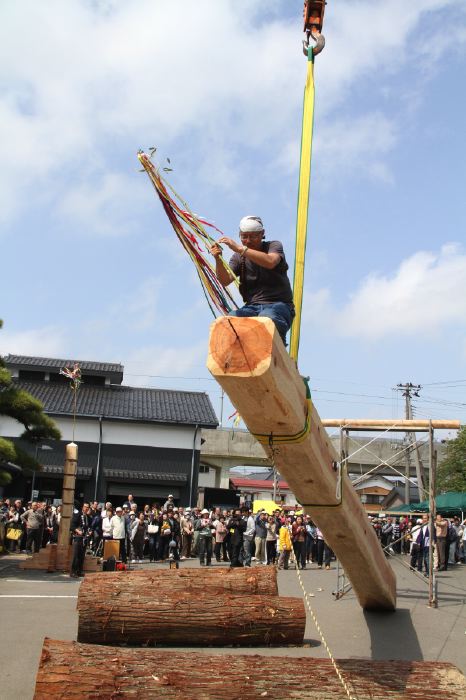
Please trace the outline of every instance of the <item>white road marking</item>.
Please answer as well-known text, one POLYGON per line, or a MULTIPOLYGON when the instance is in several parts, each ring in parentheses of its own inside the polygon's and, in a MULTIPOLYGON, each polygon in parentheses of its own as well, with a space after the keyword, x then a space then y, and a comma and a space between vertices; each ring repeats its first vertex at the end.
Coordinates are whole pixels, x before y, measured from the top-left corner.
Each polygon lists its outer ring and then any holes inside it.
POLYGON ((36 584, 37 583, 60 584, 64 584, 62 583, 68 582, 68 576, 62 580, 53 579, 41 580, 14 578, 2 579, 7 582, 24 583, 36 584))
POLYGON ((21 598, 71 598, 76 599, 79 597, 76 595, 15 595, 1 594, 0 598, 14 598, 12 599, 21 598))

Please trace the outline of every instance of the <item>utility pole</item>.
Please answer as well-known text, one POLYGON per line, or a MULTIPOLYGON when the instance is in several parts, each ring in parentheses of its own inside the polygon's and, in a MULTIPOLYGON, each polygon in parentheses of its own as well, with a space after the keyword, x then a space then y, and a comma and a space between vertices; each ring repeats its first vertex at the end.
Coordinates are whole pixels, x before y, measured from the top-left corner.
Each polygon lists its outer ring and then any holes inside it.
MULTIPOLYGON (((420 500, 424 500, 426 496, 426 483, 423 465, 420 458, 416 436, 414 432, 407 432, 405 438, 406 442, 411 448, 406 451, 406 466, 405 489, 405 502, 409 504, 409 482, 411 461, 410 452, 414 452, 416 467, 416 473, 420 500)), ((402 395, 405 399, 405 418, 409 420, 413 420, 412 406, 411 401, 412 397, 419 397, 419 392, 422 388, 421 385, 416 385, 410 382, 397 384, 397 390, 402 391, 402 395)))
POLYGON ((224 397, 225 393, 223 388, 222 387, 221 394, 220 413, 220 427, 223 427, 223 419, 224 401, 224 397))

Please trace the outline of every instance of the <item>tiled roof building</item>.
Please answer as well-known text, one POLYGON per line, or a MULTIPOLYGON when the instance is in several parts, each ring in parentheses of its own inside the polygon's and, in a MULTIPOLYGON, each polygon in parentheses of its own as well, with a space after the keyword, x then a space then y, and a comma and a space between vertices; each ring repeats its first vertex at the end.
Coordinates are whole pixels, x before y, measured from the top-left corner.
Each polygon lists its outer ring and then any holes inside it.
MULTIPOLYGON (((122 386, 124 367, 119 364, 79 360, 83 381, 77 395, 75 437, 79 450, 76 499, 110 500, 115 504, 121 502, 129 492, 140 502, 162 502, 172 493, 176 501, 185 504, 196 501, 201 437, 201 428, 217 428, 218 422, 208 395, 202 393, 122 386)), ((37 455, 44 468, 36 477, 34 486, 40 498, 60 499, 65 445, 73 437, 73 397, 68 380, 59 373, 61 368, 74 365, 75 360, 9 355, 4 359, 16 383, 42 402, 45 412, 54 419, 62 433, 62 440, 38 446, 37 455)), ((31 494, 31 479, 24 476, 13 481, 5 493, 29 498, 31 494)), ((0 435, 17 439, 22 430, 20 425, 8 419, 0 418, 0 435)), ((36 448, 22 444, 32 454, 36 448)))

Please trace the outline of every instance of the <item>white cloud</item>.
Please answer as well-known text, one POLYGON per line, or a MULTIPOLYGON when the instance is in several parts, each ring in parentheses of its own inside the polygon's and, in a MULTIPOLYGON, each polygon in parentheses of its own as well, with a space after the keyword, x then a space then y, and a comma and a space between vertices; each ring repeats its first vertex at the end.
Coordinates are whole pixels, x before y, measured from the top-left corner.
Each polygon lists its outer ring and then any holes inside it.
POLYGON ((129 385, 146 386, 150 384, 157 384, 157 378, 166 377, 185 377, 191 373, 194 367, 205 364, 205 357, 206 353, 205 342, 181 348, 175 346, 169 347, 162 345, 147 345, 129 354, 124 363, 129 385))
POLYGON ((466 253, 458 244, 447 244, 438 252, 420 251, 402 261, 394 273, 386 275, 375 272, 368 275, 346 303, 339 308, 332 303, 328 288, 312 293, 306 293, 303 318, 307 322, 323 324, 335 334, 376 341, 390 337, 427 336, 437 333, 446 327, 453 325, 461 329, 466 328, 466 253))
POLYGON ((393 181, 393 177, 383 160, 383 156, 392 150, 397 140, 396 129, 393 123, 380 113, 372 113, 356 119, 337 120, 329 125, 323 123, 315 139, 315 149, 319 164, 319 174, 325 178, 344 175, 351 171, 361 176, 384 181, 389 183, 393 181))
MULTIPOLYGON (((2 163, 0 215, 4 221, 13 216, 24 200, 33 205, 37 196, 65 200, 61 210, 75 213, 80 202, 99 233, 107 234, 116 228, 99 219, 113 193, 116 199, 122 188, 112 175, 104 176, 112 149, 150 145, 154 138, 167 147, 180 135, 187 139, 194 159, 208 154, 208 161, 201 173, 210 184, 227 185, 235 182, 234 173, 225 173, 224 162, 239 171, 238 148, 247 144, 250 149, 262 149, 272 163, 278 143, 299 111, 305 62, 299 48, 301 20, 276 19, 285 2, 275 2, 259 25, 264 5, 262 0, 198 0, 194 3, 154 2, 150 0, 114 0, 103 3, 73 0, 64 3, 59 0, 28 1, 1 4, 0 77, 4 90, 0 105, 0 158, 2 163), (90 164, 97 164, 103 172, 86 205, 86 185, 63 195, 63 183, 87 175, 90 164)), ((324 59, 319 58, 318 75, 320 99, 327 112, 340 103, 357 79, 375 70, 397 70, 410 50, 409 35, 426 13, 460 3, 456 0, 419 0, 415 3, 366 1, 341 3, 333 11, 327 10, 326 30, 328 42, 324 59), (354 26, 371 28, 355 35, 354 26)), ((372 163, 374 176, 387 178, 382 161, 372 163)))
MULTIPOLYGON (((379 112, 374 112, 361 116, 330 121, 323 120, 316 131, 313 140, 313 166, 316 175, 323 184, 346 176, 351 172, 352 177, 356 176, 364 179, 375 180, 391 184, 394 178, 385 161, 386 156, 394 149, 398 140, 397 128, 394 122, 379 112)), ((276 166, 292 173, 298 169, 300 160, 300 143, 296 138, 282 145, 276 159, 276 166)))
POLYGON ((89 235, 96 234, 110 236, 127 234, 134 230, 136 220, 141 203, 145 201, 150 190, 142 180, 126 177, 117 173, 104 173, 99 176, 80 183, 67 191, 57 209, 56 213, 62 222, 69 222, 68 227, 74 231, 78 230, 82 235, 89 235))
POLYGON ((140 284, 138 288, 129 296, 127 300, 121 300, 116 310, 115 308, 115 315, 120 316, 123 308, 124 314, 128 320, 128 324, 132 330, 143 331, 152 328, 156 322, 157 318, 160 298, 160 292, 163 282, 161 278, 148 278, 140 284))
POLYGON ((64 329, 51 325, 42 328, 19 331, 10 331, 5 327, 0 331, 1 355, 11 354, 59 357, 65 355, 66 339, 64 329))

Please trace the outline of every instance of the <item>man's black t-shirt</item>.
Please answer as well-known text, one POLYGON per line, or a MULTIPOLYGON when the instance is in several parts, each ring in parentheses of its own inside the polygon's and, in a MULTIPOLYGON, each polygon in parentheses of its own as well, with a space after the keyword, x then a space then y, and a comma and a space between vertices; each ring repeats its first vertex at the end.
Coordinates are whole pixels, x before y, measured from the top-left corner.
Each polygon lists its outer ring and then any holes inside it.
MULTIPOLYGON (((245 271, 245 280, 242 280, 243 298, 247 304, 263 304, 277 302, 292 303, 293 296, 289 279, 287 274, 288 266, 285 257, 281 241, 269 241, 261 243, 261 251, 267 253, 278 253, 282 259, 274 269, 265 269, 244 257, 245 271)), ((229 264, 233 272, 239 276, 241 271, 242 259, 240 253, 234 253, 230 260, 229 264)))

